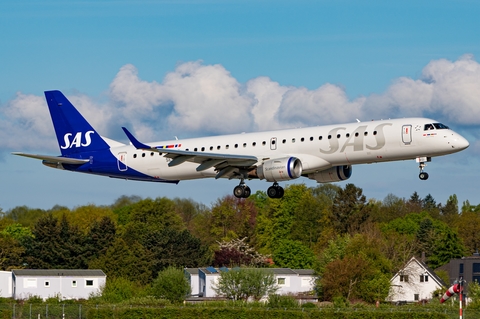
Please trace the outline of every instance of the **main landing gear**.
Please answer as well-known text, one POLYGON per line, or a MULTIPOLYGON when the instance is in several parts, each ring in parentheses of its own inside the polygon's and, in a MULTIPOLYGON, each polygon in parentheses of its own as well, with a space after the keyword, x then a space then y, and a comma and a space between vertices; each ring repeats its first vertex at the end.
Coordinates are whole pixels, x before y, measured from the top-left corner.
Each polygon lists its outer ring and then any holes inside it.
POLYGON ((275 182, 272 186, 267 189, 267 195, 271 198, 282 198, 284 194, 284 189, 275 182))
MULTIPOLYGON (((239 185, 234 188, 233 193, 235 197, 240 198, 247 198, 251 195, 251 191, 249 187, 245 184, 243 179, 242 179, 239 185)), ((282 198, 284 194, 284 189, 275 182, 273 186, 269 187, 267 191, 267 195, 271 198, 282 198)))
POLYGON ((243 178, 241 182, 238 186, 235 187, 233 192, 235 197, 240 198, 247 198, 250 196, 251 192, 250 188, 244 183, 243 178))

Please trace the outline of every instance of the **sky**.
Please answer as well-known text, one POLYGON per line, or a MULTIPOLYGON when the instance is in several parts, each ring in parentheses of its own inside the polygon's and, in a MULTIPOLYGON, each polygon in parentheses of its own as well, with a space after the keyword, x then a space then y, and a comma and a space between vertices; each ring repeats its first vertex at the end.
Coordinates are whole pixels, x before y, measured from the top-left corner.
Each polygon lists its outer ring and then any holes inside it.
MULTIPOLYGON (((121 196, 188 198, 209 206, 232 192, 238 181, 209 179, 181 182, 177 185, 119 180, 52 169, 42 165, 41 161, 10 155, 16 151, 50 155, 60 155, 43 92, 47 90, 61 90, 100 134, 124 143, 129 143, 120 127, 126 126, 143 142, 236 133, 353 122, 363 120, 418 116, 429 117, 445 124, 467 138, 471 146, 462 152, 433 159, 426 169, 430 176, 427 181, 419 181, 417 162, 409 161, 354 166, 352 178, 337 185, 356 184, 369 199, 382 200, 390 194, 408 199, 415 191, 423 198, 430 193, 437 202, 445 204, 450 195, 456 194, 460 203, 480 204, 477 186, 480 175, 480 2, 472 0, 438 1, 361 1, 203 0, 155 1, 151 0, 41 1, 36 0, 16 1, 5 0, 0 2, 0 184, 0 207, 4 212, 18 206, 47 209, 59 204, 71 208, 87 204, 110 205, 121 196)), ((268 189, 270 182, 248 181, 253 192, 268 189)), ((301 178, 282 183, 283 186, 298 183, 315 186, 316 182, 301 178)))

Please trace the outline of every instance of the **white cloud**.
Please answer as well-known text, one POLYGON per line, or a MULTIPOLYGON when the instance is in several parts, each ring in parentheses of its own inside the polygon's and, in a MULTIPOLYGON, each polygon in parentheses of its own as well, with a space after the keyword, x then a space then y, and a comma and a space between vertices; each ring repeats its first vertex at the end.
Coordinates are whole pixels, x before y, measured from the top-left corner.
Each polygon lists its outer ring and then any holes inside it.
MULTIPOLYGON (((148 142, 154 139, 170 139, 173 135, 186 136, 198 136, 206 134, 220 134, 346 122, 383 118, 434 115, 447 124, 480 125, 480 64, 470 55, 464 55, 456 61, 440 60, 431 61, 423 70, 420 79, 401 77, 394 80, 385 92, 349 100, 344 88, 327 83, 313 90, 301 87, 283 86, 267 77, 258 77, 241 84, 222 65, 204 65, 199 61, 182 63, 166 75, 161 82, 150 82, 140 79, 136 68, 131 64, 123 66, 113 80, 107 93, 108 102, 102 103, 83 94, 69 95, 70 100, 102 135, 111 136, 113 126, 118 133, 120 125, 128 125, 142 141, 148 142)), ((22 150, 43 149, 47 145, 54 145, 53 130, 44 97, 18 93, 16 98, 3 105, 0 111, 0 149, 22 150)))

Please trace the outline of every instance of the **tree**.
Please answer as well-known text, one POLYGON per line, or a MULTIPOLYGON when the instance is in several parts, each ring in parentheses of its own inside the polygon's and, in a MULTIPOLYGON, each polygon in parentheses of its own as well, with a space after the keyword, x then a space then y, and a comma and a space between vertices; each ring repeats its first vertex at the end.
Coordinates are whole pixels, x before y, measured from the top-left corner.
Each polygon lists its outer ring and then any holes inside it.
POLYGON ((340 234, 349 233, 353 234, 359 230, 361 225, 367 221, 370 216, 370 208, 363 193, 362 189, 357 187, 352 184, 347 184, 344 189, 340 189, 334 200, 332 211, 332 222, 334 227, 340 234))
POLYGON ((264 296, 275 293, 279 289, 276 283, 275 274, 267 269, 249 268, 236 268, 220 272, 217 284, 212 288, 217 294, 222 295, 230 299, 247 301, 250 297, 258 301, 264 296))
POLYGON ((109 247, 114 243, 116 232, 116 228, 114 223, 109 216, 105 216, 99 221, 95 220, 91 226, 86 236, 85 241, 85 257, 88 261, 92 259, 98 258, 100 255, 104 255, 109 247))
POLYGON ((179 303, 183 302, 190 293, 190 285, 181 268, 169 267, 158 273, 158 277, 155 279, 152 285, 152 290, 155 297, 160 298, 166 299, 173 303, 179 303))
POLYGON ((466 252, 472 254, 480 249, 480 214, 476 212, 468 211, 463 211, 459 218, 455 223, 455 225, 459 231, 458 232, 459 235, 466 247, 466 252))
POLYGON ((23 268, 22 261, 21 257, 25 250, 16 239, 9 235, 0 233, 0 269, 4 270, 15 269, 23 268))
POLYGON ((150 253, 151 273, 155 274, 168 267, 198 267, 209 263, 210 260, 207 246, 202 245, 199 239, 192 236, 188 230, 179 231, 172 228, 168 227, 164 229, 152 232, 147 235, 142 243, 144 248, 150 253))
POLYGON ((280 267, 284 268, 301 269, 311 269, 315 262, 315 257, 313 251, 299 241, 284 239, 277 244, 273 254, 273 259, 275 264, 280 267))
POLYGON ((25 261, 29 267, 34 269, 43 268, 49 269, 54 268, 64 268, 68 269, 85 268, 86 266, 83 254, 84 238, 82 234, 77 227, 70 225, 64 214, 60 221, 51 214, 48 214, 37 221, 32 231, 34 238, 26 238, 22 241, 25 248, 25 261))
POLYGON ((234 239, 227 241, 218 242, 219 249, 214 252, 214 258, 213 265, 217 267, 251 266, 265 266, 268 262, 268 256, 260 254, 253 248, 246 243, 247 239, 246 237, 242 239, 234 239))
POLYGON ((211 209, 210 233, 217 240, 229 240, 235 238, 247 238, 250 240, 254 238, 254 232, 256 224, 257 209, 256 208, 253 201, 246 199, 239 199, 232 195, 228 195, 217 201, 211 209))
POLYGON ((449 197, 449 198, 446 203, 446 205, 440 208, 441 212, 441 219, 447 224, 451 226, 459 216, 459 212, 458 201, 457 196, 454 194, 449 197))
POLYGON ((147 284, 152 279, 151 270, 151 256, 145 249, 143 246, 136 242, 129 245, 121 238, 116 238, 111 247, 108 248, 104 255, 90 261, 88 267, 90 269, 101 269, 106 273, 108 278, 124 278, 143 285, 147 284))

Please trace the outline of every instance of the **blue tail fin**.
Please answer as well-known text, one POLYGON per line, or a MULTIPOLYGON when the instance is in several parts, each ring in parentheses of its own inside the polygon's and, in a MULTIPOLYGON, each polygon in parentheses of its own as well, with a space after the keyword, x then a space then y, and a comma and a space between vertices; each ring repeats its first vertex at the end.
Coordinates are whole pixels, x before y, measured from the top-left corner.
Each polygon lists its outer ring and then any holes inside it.
POLYGON ((110 147, 60 91, 45 91, 45 95, 54 127, 61 152, 63 156, 72 157, 76 157, 81 153, 107 149, 110 147))

